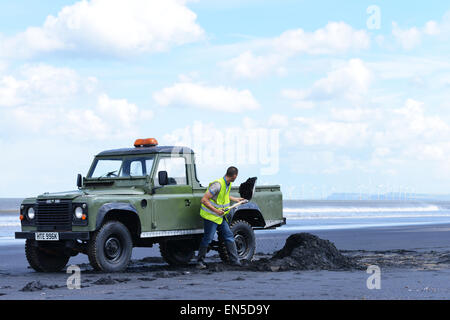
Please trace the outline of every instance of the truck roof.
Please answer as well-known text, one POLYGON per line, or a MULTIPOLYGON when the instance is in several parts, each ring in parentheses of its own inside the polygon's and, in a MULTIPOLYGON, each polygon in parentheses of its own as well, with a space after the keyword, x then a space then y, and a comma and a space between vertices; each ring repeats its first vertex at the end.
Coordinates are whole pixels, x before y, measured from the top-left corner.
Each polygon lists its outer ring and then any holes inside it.
POLYGON ((107 156, 130 155, 134 155, 154 153, 169 153, 184 154, 182 153, 194 154, 193 150, 187 147, 171 146, 153 146, 151 147, 143 147, 127 148, 108 150, 99 153, 97 156, 107 156))

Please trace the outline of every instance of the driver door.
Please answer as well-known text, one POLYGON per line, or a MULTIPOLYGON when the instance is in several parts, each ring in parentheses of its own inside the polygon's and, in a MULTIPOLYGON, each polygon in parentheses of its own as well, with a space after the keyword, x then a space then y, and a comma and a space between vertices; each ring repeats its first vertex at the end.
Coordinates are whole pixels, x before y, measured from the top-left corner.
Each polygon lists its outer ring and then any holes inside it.
POLYGON ((194 229, 198 228, 198 215, 200 214, 193 209, 193 189, 188 177, 187 163, 186 158, 182 156, 168 156, 159 156, 154 176, 155 187, 159 187, 155 191, 152 202, 153 206, 152 215, 152 231, 160 231, 179 230, 194 229), (158 172, 167 170, 169 184, 161 187, 158 180, 158 172))

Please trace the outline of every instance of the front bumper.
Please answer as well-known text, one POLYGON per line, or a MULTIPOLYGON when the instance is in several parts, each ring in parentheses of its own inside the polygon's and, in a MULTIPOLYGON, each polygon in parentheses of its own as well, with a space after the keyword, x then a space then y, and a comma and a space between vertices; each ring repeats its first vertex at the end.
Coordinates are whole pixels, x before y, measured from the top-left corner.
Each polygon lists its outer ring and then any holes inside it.
MULTIPOLYGON (((59 239, 62 240, 89 240, 89 232, 58 232, 59 234, 59 239)), ((15 232, 15 238, 18 239, 30 239, 34 240, 35 238, 35 233, 37 232, 15 232)))

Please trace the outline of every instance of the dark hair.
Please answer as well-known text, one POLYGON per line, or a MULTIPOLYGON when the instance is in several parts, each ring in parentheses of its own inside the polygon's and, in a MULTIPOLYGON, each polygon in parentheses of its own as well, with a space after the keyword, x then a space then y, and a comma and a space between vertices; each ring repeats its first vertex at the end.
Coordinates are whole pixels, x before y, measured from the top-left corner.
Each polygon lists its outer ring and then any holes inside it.
POLYGON ((226 174, 226 176, 230 177, 234 177, 233 176, 238 174, 238 169, 236 167, 232 166, 228 168, 226 174))

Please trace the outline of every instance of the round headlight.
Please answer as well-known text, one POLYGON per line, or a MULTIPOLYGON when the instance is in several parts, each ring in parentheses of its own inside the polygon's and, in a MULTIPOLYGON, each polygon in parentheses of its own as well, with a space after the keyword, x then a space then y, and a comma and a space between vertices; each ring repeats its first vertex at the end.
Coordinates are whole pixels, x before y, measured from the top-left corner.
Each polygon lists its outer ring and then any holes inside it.
POLYGON ((80 207, 76 207, 75 210, 75 216, 77 219, 81 219, 83 214, 83 209, 80 207))
POLYGON ((80 207, 76 207, 75 210, 75 216, 77 219, 81 219, 83 214, 83 209, 80 207))
POLYGON ((34 219, 35 215, 35 211, 34 211, 33 207, 30 207, 27 212, 27 215, 30 220, 34 219))

